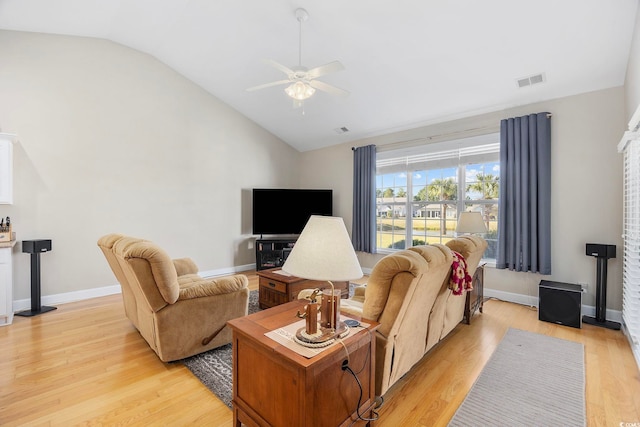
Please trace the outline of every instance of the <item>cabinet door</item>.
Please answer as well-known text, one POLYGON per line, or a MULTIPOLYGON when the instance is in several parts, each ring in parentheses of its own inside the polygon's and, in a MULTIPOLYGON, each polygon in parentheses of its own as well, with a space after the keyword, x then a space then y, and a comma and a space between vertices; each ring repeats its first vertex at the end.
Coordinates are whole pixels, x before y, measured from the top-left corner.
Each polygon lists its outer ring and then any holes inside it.
POLYGON ((7 323, 11 312, 12 302, 12 276, 11 253, 11 248, 0 248, 0 325, 7 323))
POLYGON ((6 134, 0 134, 0 204, 13 204, 13 162, 12 158, 13 144, 13 136, 6 134))

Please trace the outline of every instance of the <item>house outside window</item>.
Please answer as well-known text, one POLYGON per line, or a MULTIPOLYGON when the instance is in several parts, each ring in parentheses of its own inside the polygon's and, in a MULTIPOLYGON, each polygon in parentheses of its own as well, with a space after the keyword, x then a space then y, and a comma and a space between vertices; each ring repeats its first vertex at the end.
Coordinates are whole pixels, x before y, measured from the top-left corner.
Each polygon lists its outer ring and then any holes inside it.
POLYGON ((377 218, 376 244, 378 252, 392 251, 425 244, 444 243, 455 237, 458 214, 463 211, 476 211, 481 213, 489 232, 483 236, 489 243, 484 259, 496 259, 498 220, 499 186, 499 133, 432 144, 400 150, 384 151, 377 153, 376 196, 377 218))

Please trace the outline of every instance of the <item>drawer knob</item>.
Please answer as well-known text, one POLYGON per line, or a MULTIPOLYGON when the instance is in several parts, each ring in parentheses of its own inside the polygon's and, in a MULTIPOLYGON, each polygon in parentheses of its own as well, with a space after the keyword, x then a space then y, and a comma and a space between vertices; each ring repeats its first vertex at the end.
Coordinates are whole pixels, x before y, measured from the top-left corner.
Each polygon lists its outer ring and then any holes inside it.
POLYGON ((269 286, 273 287, 277 286, 273 283, 271 282, 267 283, 269 284, 269 286))

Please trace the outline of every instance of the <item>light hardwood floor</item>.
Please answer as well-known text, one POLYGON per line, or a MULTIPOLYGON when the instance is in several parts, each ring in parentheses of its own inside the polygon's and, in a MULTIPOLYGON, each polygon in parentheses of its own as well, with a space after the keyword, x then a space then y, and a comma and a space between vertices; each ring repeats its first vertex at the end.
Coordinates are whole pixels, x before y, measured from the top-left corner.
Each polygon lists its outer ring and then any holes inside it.
MULTIPOLYGON (((0 426, 30 425, 46 426, 93 425, 167 425, 232 426, 232 413, 181 364, 161 362, 125 317, 120 294, 79 302, 60 305, 56 311, 32 318, 15 317, 13 325, 0 328, 0 426)), ((376 426, 385 427, 408 426, 441 426, 446 425, 474 382, 508 328, 512 327, 579 342, 585 343, 587 417, 589 426, 618 426, 622 423, 640 423, 640 375, 627 341, 621 332, 585 325, 581 330, 538 321, 536 309, 490 299, 485 304, 484 314, 475 315, 471 325, 460 325, 387 393, 376 426)), ((249 272, 251 289, 257 289, 257 277, 249 272)))

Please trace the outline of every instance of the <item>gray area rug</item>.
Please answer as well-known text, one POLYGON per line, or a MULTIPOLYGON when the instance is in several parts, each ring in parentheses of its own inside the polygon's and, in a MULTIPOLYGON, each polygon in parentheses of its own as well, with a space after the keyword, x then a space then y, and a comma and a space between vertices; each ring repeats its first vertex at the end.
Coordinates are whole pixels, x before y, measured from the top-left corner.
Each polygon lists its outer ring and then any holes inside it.
POLYGON ((515 329, 509 329, 449 424, 450 427, 467 426, 586 426, 584 349, 583 344, 515 329))
MULTIPOLYGON (((232 345, 228 344, 180 361, 208 388, 226 405, 232 409, 232 345)), ((258 302, 258 290, 250 291, 248 313, 251 314, 259 311, 258 302)))

